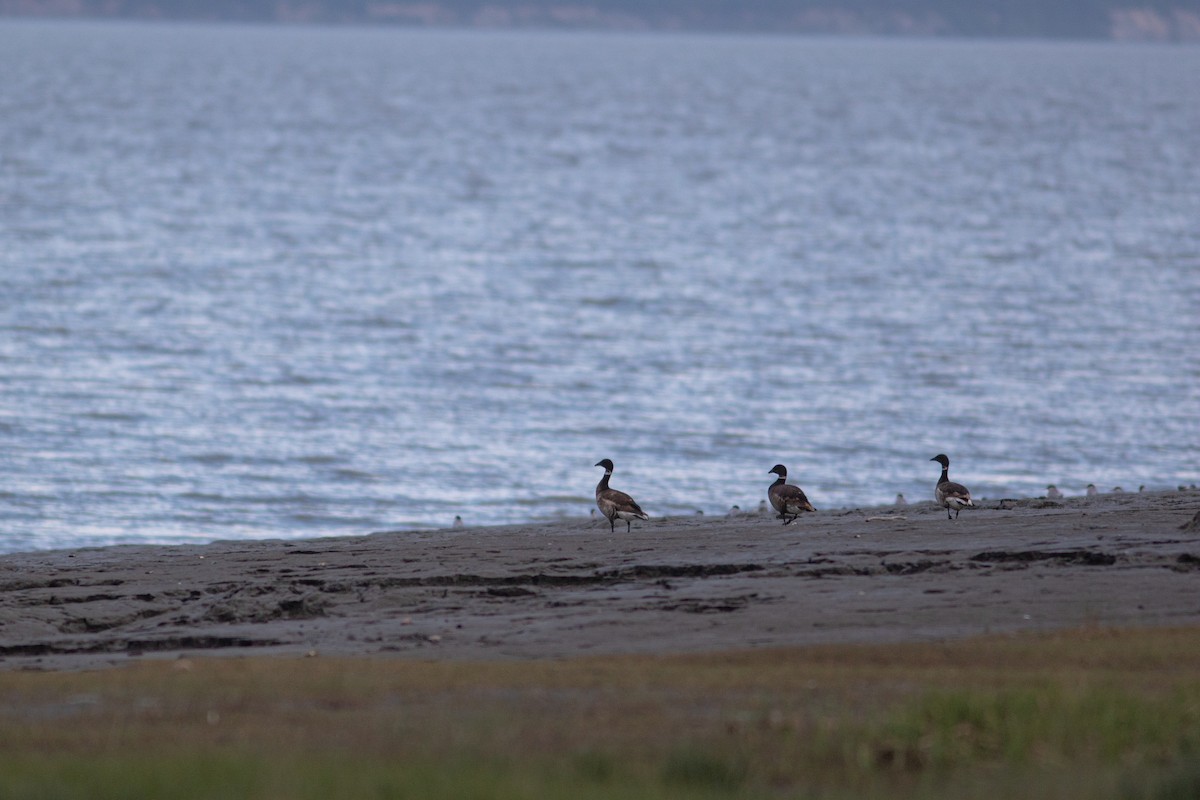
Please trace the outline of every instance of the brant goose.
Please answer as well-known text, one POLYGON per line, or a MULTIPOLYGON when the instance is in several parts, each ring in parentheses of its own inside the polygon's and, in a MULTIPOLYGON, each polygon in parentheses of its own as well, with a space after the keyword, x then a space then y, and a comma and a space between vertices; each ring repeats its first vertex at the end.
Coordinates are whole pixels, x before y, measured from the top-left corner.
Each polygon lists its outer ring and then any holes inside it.
POLYGON ((949 458, 944 454, 940 454, 929 460, 939 462, 942 467, 941 475, 935 488, 935 501, 946 509, 948 519, 950 519, 950 510, 955 509, 954 519, 957 519, 962 507, 973 506, 968 488, 958 483, 951 482, 948 477, 949 458))
POLYGON ((812 512, 816 510, 807 499, 805 494, 798 486, 786 484, 787 472, 786 466, 778 464, 767 473, 778 475, 777 479, 768 489, 768 499, 786 525, 795 520, 802 512, 812 512))
POLYGON ((627 532, 631 531, 631 523, 632 519, 648 520, 648 516, 632 498, 627 494, 609 487, 609 479, 614 468, 613 462, 608 459, 604 459, 594 465, 605 468, 604 475, 597 485, 595 492, 597 507, 610 523, 610 531, 615 532, 615 520, 619 518, 627 522, 627 532))

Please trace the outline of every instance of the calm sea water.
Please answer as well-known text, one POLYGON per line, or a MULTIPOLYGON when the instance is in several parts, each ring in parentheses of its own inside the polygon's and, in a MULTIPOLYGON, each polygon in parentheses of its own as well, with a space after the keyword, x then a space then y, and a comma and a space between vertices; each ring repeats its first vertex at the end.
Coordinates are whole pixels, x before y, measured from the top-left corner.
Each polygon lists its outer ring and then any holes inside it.
POLYGON ((950 453, 952 475, 984 497, 1039 495, 1050 481, 1075 494, 1086 485, 1163 488, 1200 479, 1200 48, 1065 44, 67 24, 2 23, 0 37, 0 551, 133 542, 312 536, 448 525, 457 513, 472 525, 587 516, 601 458, 615 459, 614 485, 632 492, 653 516, 756 506, 781 461, 820 509, 927 498, 939 471, 930 456, 950 453))

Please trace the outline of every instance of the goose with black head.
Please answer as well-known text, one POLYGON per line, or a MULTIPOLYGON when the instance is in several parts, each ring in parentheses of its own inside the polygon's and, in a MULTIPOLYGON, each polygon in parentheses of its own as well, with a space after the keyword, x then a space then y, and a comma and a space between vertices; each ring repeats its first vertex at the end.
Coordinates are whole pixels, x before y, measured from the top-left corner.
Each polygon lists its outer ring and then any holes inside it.
POLYGON ((777 464, 768 473, 777 475, 777 480, 768 487, 768 499, 786 525, 798 518, 801 513, 816 511, 800 487, 787 483, 787 468, 781 464, 777 464))
POLYGON ((940 454, 929 460, 938 462, 942 467, 941 475, 936 485, 934 494, 936 502, 947 510, 947 516, 950 520, 950 511, 955 510, 954 518, 955 520, 963 507, 974 507, 969 490, 961 484, 949 480, 948 475, 949 458, 944 454, 940 454))
POLYGON ((626 521, 628 533, 631 529, 631 523, 633 519, 649 520, 648 516, 631 496, 609 486, 609 479, 614 469, 613 462, 609 459, 602 459, 593 466, 603 467, 605 471, 595 490, 596 502, 597 506, 600 511, 610 523, 610 531, 615 532, 615 520, 620 519, 626 521))

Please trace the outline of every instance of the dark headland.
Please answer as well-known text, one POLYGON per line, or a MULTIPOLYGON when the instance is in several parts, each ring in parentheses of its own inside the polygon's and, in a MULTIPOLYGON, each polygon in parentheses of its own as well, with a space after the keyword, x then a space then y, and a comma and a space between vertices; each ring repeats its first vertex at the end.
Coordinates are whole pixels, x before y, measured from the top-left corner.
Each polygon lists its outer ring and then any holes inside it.
POLYGON ((1120 40, 1125 41, 1200 41, 1200 0, 1064 0, 1032 3, 1027 0, 1000 0, 979 4, 942 0, 801 0, 783 3, 776 0, 655 0, 433 0, 429 2, 379 2, 372 0, 51 0, 0 0, 0 16, 91 18, 189 21, 503 29, 524 28, 584 30, 767 32, 824 35, 999 37, 1120 40))

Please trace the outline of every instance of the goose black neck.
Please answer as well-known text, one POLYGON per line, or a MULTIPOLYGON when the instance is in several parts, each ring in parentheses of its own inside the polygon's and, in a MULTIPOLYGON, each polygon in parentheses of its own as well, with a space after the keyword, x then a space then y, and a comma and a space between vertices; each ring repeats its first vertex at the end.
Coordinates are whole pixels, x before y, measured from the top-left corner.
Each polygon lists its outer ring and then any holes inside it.
POLYGON ((606 470, 603 476, 600 480, 597 486, 597 491, 601 491, 607 489, 609 485, 609 479, 611 475, 611 471, 606 470))
POLYGON ((948 475, 948 466, 943 466, 942 469, 940 478, 938 481, 938 485, 949 482, 948 475))

